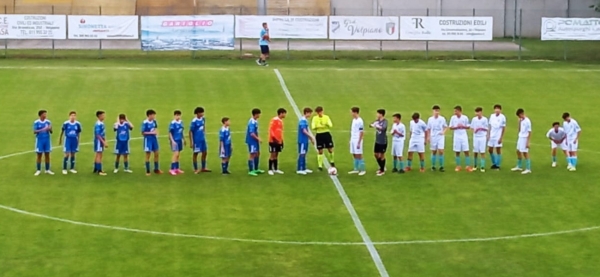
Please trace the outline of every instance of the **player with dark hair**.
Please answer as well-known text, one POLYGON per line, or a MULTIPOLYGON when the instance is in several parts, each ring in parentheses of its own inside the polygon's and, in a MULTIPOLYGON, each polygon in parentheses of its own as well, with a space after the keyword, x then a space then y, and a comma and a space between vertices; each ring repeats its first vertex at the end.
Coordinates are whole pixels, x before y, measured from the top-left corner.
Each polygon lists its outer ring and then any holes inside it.
POLYGON ((426 142, 429 140, 428 136, 427 127, 426 123, 420 119, 420 114, 415 112, 412 116, 412 120, 410 123, 410 137, 408 146, 409 146, 407 158, 407 167, 404 169, 407 171, 412 171, 412 163, 413 153, 417 152, 420 160, 420 172, 425 172, 425 159, 424 155, 426 142))
POLYGON ((310 107, 305 107, 303 110, 303 117, 299 120, 298 127, 298 149, 297 174, 304 175, 312 173, 312 170, 308 169, 306 165, 306 157, 308 150, 309 141, 313 144, 315 143, 314 139, 310 133, 308 120, 311 116, 313 111, 310 107))
POLYGON ((169 172, 172 176, 176 175, 185 173, 180 169, 180 153, 183 149, 185 145, 184 127, 183 123, 181 119, 182 112, 179 110, 174 110, 174 118, 169 126, 169 140, 171 144, 171 149, 173 153, 171 167, 169 172))
POLYGON ((252 116, 249 121, 247 126, 246 139, 246 143, 248 147, 249 154, 248 165, 249 170, 248 174, 251 176, 256 176, 260 174, 264 173, 264 171, 259 169, 260 145, 262 141, 259 136, 258 129, 258 120, 261 114, 261 110, 257 108, 252 110, 252 116))
POLYGON ((404 144, 406 136, 406 130, 405 126, 401 121, 401 114, 397 113, 393 115, 393 123, 391 129, 392 142, 392 146, 391 150, 393 159, 393 172, 404 173, 404 167, 403 156, 404 144))
POLYGON ((229 128, 230 124, 230 118, 226 117, 221 118, 222 126, 219 132, 220 156, 221 160, 222 172, 223 175, 230 175, 229 168, 229 163, 232 153, 232 145, 231 132, 229 128))
POLYGON ((117 121, 114 126, 114 130, 116 134, 115 151, 116 156, 114 174, 118 173, 119 169, 119 165, 121 156, 123 156, 124 172, 128 173, 132 173, 129 167, 129 163, 130 145, 129 147, 130 133, 134 127, 127 119, 126 114, 120 114, 117 121))
POLYGON ((38 115, 39 119, 35 120, 33 126, 33 132, 36 138, 35 146, 36 158, 36 169, 35 176, 39 176, 41 173, 41 164, 42 156, 46 157, 45 158, 45 173, 49 175, 55 175, 50 169, 50 154, 52 149, 50 137, 52 133, 52 126, 51 122, 47 118, 47 110, 39 110, 38 115))
POLYGON ((462 106, 454 106, 454 115, 451 117, 449 127, 454 132, 453 137, 453 151, 455 152, 455 156, 456 166, 455 171, 461 171, 461 161, 460 156, 461 152, 464 152, 466 168, 466 172, 472 172, 472 169, 470 160, 468 135, 467 130, 470 128, 469 119, 467 116, 462 113, 462 106))
POLYGON ((524 174, 531 174, 531 164, 529 152, 531 135, 532 133, 532 125, 530 120, 525 114, 524 109, 520 108, 516 112, 516 116, 518 117, 519 121, 518 135, 517 148, 517 157, 518 159, 517 166, 511 170, 514 171, 520 171, 524 174), (525 170, 523 170, 522 165, 522 160, 524 157, 526 161, 525 170))
POLYGON ((475 117, 472 118, 470 125, 470 127, 473 131, 473 154, 474 158, 473 169, 475 170, 479 169, 481 172, 485 172, 485 161, 486 143, 489 137, 489 122, 487 118, 483 116, 483 108, 478 106, 475 110, 475 117))
POLYGON ((427 128, 428 136, 430 140, 431 160, 431 167, 432 171, 437 171, 436 162, 439 162, 439 171, 444 173, 445 169, 444 167, 445 161, 444 157, 445 141, 445 134, 448 129, 446 118, 440 114, 441 107, 435 104, 432 108, 433 113, 431 117, 427 120, 427 128))
POLYGON ((65 155, 63 159, 63 167, 62 174, 68 174, 67 167, 70 158, 70 172, 74 174, 78 172, 75 169, 75 155, 79 150, 80 134, 82 130, 81 124, 76 120, 76 112, 72 110, 69 114, 69 120, 65 121, 62 126, 61 133, 59 139, 59 144, 60 146, 62 143, 63 134, 65 137, 63 151, 65 155))
POLYGON ((269 57, 270 51, 269 47, 270 39, 268 25, 265 21, 265 23, 262 23, 262 28, 260 32, 259 44, 261 53, 260 58, 256 60, 257 64, 261 66, 268 66, 268 64, 266 61, 269 57))
POLYGON ((351 110, 352 119, 350 135, 350 152, 354 159, 354 165, 353 170, 348 173, 351 174, 357 174, 360 176, 366 175, 366 169, 363 155, 364 129, 364 122, 360 115, 360 107, 352 107, 351 110))
POLYGON ((207 153, 207 147, 205 129, 206 131, 206 120, 204 116, 205 111, 203 107, 196 107, 194 110, 195 117, 191 120, 189 134, 190 146, 193 151, 193 158, 192 156, 194 172, 197 174, 201 172, 212 172, 206 167, 207 153), (198 155, 201 154, 201 169, 198 168, 198 155))
POLYGON ((95 125, 94 130, 94 149, 95 153, 94 168, 94 172, 101 176, 105 176, 106 174, 102 168, 102 163, 103 153, 104 149, 108 147, 106 139, 105 125, 104 123, 105 115, 105 111, 97 111, 96 116, 98 120, 95 125))
POLYGON ((566 143, 567 135, 563 128, 561 127, 559 122, 554 122, 551 129, 547 132, 546 136, 551 142, 552 167, 556 167, 557 165, 556 153, 559 146, 564 153, 566 157, 568 166, 570 163, 570 159, 568 151, 568 147, 566 143))
POLYGON ((159 155, 158 132, 158 125, 155 119, 156 115, 155 111, 149 108, 146 112, 147 119, 143 121, 141 131, 144 141, 145 162, 146 174, 148 177, 151 173, 150 168, 150 158, 152 153, 154 156, 154 174, 160 174, 164 173, 159 169, 159 155))
POLYGON ((273 118, 270 122, 269 127, 269 150, 270 154, 269 163, 269 168, 268 175, 281 174, 285 173, 279 169, 278 164, 278 157, 279 153, 283 150, 284 145, 283 140, 283 119, 287 116, 287 111, 280 107, 277 111, 277 116, 273 118))
POLYGON ((490 128, 490 134, 488 142, 488 152, 490 156, 492 164, 491 169, 500 170, 500 168, 502 157, 502 147, 503 139, 506 127, 506 118, 502 112, 502 106, 499 104, 494 104, 494 113, 490 116, 489 120, 490 128))
POLYGON ((388 122, 385 118, 386 111, 383 109, 377 109, 377 120, 369 126, 376 129, 376 132, 374 148, 374 154, 376 161, 379 166, 379 170, 376 172, 377 176, 381 176, 385 174, 385 166, 386 162, 385 155, 387 148, 387 134, 388 122))
POLYGON ((568 112, 564 112, 562 116, 563 120, 564 120, 563 125, 564 130, 567 135, 567 139, 566 143, 568 148, 569 160, 569 165, 568 167, 569 171, 576 171, 577 162, 578 158, 577 159, 578 143, 581 132, 581 129, 578 123, 575 119, 571 118, 571 116, 568 112))

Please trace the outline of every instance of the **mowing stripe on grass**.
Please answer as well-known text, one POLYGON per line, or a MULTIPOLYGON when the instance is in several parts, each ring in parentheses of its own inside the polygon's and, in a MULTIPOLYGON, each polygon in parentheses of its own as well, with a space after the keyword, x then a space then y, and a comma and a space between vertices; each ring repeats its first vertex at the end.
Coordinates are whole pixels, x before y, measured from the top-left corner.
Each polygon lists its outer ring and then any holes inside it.
MULTIPOLYGON (((319 71, 373 71, 378 72, 387 71, 416 72, 440 72, 462 70, 460 71, 499 72, 538 71, 553 72, 586 72, 593 73, 600 72, 600 69, 589 68, 496 68, 465 67, 455 68, 430 68, 396 67, 370 67, 372 68, 356 67, 343 68, 337 67, 320 67, 285 67, 286 70, 319 71)), ((117 66, 0 66, 0 70, 95 70, 99 71, 104 70, 133 71, 218 71, 249 70, 255 70, 257 68, 246 66, 205 67, 201 66, 195 67, 191 66, 187 67, 168 67, 160 66, 158 67, 150 65, 146 67, 140 66, 129 67, 117 66)))
MULTIPOLYGON (((350 214, 355 226, 358 231, 370 254, 373 261, 378 269, 380 276, 385 277, 390 277, 377 250, 370 238, 363 225, 356 211, 337 176, 333 175, 329 175, 334 184, 347 209, 350 214)), ((273 69, 276 75, 283 91, 299 120, 302 118, 302 114, 299 109, 286 85, 282 75, 281 74, 278 69, 273 69)), ((326 157, 324 161, 326 169, 330 166, 326 157)))

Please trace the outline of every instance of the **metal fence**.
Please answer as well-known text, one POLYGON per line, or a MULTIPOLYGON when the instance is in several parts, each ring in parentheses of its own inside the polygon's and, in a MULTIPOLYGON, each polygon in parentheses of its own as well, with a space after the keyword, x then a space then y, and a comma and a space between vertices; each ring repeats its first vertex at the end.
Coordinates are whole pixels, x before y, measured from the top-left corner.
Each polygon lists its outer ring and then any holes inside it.
MULTIPOLYGON (((362 41, 310 40, 277 40, 272 43, 273 58, 294 59, 398 59, 402 60, 423 59, 528 59, 591 61, 600 61, 600 41, 540 41, 541 17, 593 17, 600 18, 600 14, 592 9, 586 10, 540 10, 522 9, 516 10, 452 9, 387 9, 379 7, 378 16, 489 16, 494 18, 494 41, 485 42, 431 41, 362 41)), ((243 58, 255 56, 258 52, 256 40, 237 39, 237 51, 205 51, 190 53, 145 53, 140 51, 140 41, 108 40, 103 41, 85 40, 0 40, 0 47, 4 49, 3 57, 118 57, 142 58, 152 56, 210 58, 243 58)), ((168 6, 166 7, 138 7, 129 14, 146 15, 194 15, 211 14, 256 15, 260 9, 252 6, 198 6, 191 8, 168 6)), ((9 14, 60 14, 105 15, 124 14, 114 6, 95 6, 77 7, 29 5, 25 6, 4 6, 0 11, 9 14)), ((372 15, 372 9, 347 9, 334 7, 329 11, 301 8, 265 9, 267 15, 372 15)))

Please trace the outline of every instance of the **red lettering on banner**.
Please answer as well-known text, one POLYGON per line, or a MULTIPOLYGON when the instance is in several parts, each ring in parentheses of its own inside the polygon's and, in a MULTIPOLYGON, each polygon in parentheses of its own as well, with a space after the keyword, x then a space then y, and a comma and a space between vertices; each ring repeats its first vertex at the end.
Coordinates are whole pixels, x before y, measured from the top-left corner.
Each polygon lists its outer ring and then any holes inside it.
POLYGON ((213 20, 176 20, 172 21, 163 21, 162 23, 162 27, 191 27, 196 26, 205 27, 209 27, 213 25, 213 20))

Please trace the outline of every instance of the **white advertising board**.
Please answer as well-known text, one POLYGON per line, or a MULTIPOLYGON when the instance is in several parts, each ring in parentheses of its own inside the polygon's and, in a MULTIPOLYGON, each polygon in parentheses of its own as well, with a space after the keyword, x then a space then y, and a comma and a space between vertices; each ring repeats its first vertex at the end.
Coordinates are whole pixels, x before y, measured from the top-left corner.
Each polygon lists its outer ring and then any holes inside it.
POLYGON ((271 38, 308 39, 327 39, 327 16, 236 16, 236 21, 235 34, 236 38, 259 38, 263 23, 268 23, 269 33, 271 38))
POLYGON ((333 40, 398 40, 399 37, 398 32, 398 17, 358 16, 329 16, 329 38, 333 40))
POLYGON ((459 41, 491 41, 493 38, 493 17, 442 17, 410 16, 402 16, 400 19, 400 39, 405 40, 459 41))
POLYGON ((66 15, 0 15, 0 39, 66 39, 66 15))
POLYGON ((546 18, 542 18, 541 40, 600 40, 600 18, 546 18))
POLYGON ((68 39, 103 39, 107 40, 114 39, 138 39, 139 37, 138 16, 98 16, 76 15, 68 16, 68 39))

